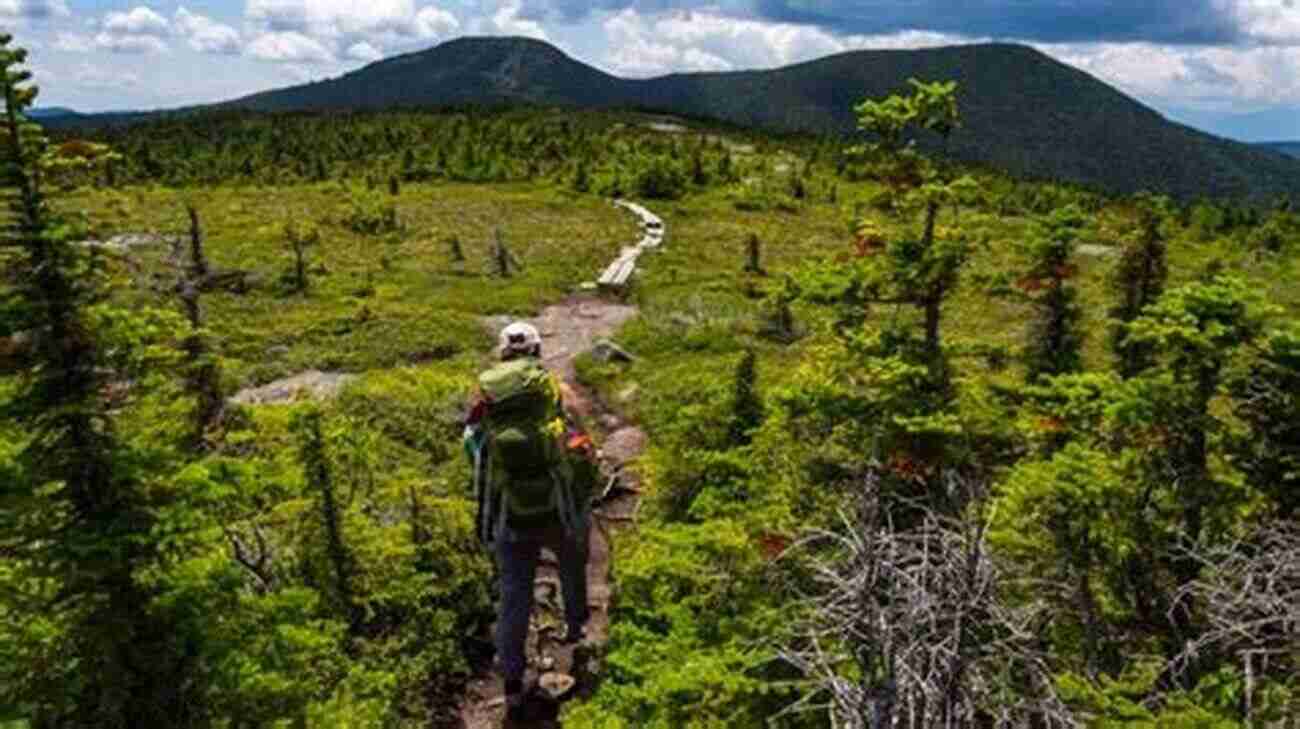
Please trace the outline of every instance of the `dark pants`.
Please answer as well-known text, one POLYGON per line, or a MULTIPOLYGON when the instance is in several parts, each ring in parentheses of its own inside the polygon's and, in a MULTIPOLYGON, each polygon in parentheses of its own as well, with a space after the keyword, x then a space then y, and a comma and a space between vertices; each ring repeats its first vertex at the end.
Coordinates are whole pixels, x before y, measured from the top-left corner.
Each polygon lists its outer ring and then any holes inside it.
POLYGON ((501 600, 496 633, 496 646, 506 681, 522 680, 526 667, 526 646, 530 617, 534 601, 534 582, 541 549, 545 547, 552 551, 557 559, 568 629, 574 633, 585 625, 588 615, 586 567, 588 559, 589 518, 583 518, 581 523, 570 536, 561 525, 529 529, 516 529, 506 526, 496 540, 496 555, 500 572, 501 600))

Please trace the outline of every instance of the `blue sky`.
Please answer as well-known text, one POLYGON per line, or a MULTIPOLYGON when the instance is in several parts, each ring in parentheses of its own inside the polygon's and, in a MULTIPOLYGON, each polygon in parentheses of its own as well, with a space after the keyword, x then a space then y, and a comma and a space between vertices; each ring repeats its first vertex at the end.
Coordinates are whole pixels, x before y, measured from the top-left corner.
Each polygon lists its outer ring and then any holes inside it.
POLYGON ((0 0, 0 24, 32 50, 33 67, 43 88, 42 105, 63 105, 87 111, 165 107, 219 100, 302 81, 337 75, 384 56, 425 47, 462 35, 515 34, 545 38, 580 60, 620 75, 641 77, 677 71, 772 67, 857 48, 907 48, 997 39, 1025 42, 1097 76, 1161 110, 1219 131, 1251 137, 1300 137, 1300 0, 0 0), (1238 114, 1253 114, 1249 133, 1232 126, 1238 114))

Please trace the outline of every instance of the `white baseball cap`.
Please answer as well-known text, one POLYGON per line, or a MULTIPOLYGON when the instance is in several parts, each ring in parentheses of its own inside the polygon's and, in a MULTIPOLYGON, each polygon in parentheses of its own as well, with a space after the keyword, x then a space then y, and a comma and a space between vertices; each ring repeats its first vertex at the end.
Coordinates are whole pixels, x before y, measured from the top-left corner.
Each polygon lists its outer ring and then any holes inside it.
POLYGON ((501 331, 499 341, 502 353, 530 353, 541 346, 541 336, 537 328, 526 322, 516 322, 507 326, 501 331))

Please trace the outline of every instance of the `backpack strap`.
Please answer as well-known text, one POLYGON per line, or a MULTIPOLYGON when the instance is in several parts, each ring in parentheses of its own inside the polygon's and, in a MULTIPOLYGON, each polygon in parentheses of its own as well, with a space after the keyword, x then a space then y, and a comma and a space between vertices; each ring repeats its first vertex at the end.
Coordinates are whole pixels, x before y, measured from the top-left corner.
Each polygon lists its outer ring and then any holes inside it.
POLYGON ((558 467, 551 469, 551 476, 555 483, 555 487, 553 491, 553 506, 566 532, 570 536, 574 535, 586 513, 586 505, 578 504, 573 488, 573 474, 563 474, 558 467))
POLYGON ((505 495, 492 479, 492 469, 487 457, 489 434, 484 433, 474 452, 474 481, 476 494, 478 501, 477 528, 479 540, 490 550, 494 547, 495 539, 503 533, 507 507, 505 495))

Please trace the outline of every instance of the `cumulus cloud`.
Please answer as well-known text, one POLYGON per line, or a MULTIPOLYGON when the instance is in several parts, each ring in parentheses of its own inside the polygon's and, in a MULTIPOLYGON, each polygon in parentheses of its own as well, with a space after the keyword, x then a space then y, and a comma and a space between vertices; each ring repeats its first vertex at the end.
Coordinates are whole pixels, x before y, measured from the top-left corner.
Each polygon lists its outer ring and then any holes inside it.
POLYGON ((250 55, 261 60, 280 62, 307 63, 326 63, 334 61, 334 55, 331 50, 317 40, 299 32, 287 31, 265 33, 255 38, 248 46, 247 50, 250 55))
POLYGON ((362 41, 354 44, 347 49, 345 53, 346 57, 352 59, 365 62, 372 62, 382 58, 383 54, 378 48, 367 42, 362 41))
POLYGON ((22 19, 41 20, 69 15, 70 13, 65 0, 0 0, 0 17, 8 19, 22 19))
POLYGON ((138 6, 128 12, 111 12, 106 15, 102 23, 102 27, 105 32, 120 34, 163 36, 169 34, 170 27, 166 19, 148 7, 138 6))
MULTIPOLYGON (((414 0, 248 0, 245 15, 250 24, 274 38, 289 37, 310 40, 327 50, 330 60, 340 56, 357 60, 371 60, 393 52, 408 50, 448 36, 460 29, 460 21, 449 11, 432 5, 418 6, 414 0)), ((323 61, 323 56, 313 54, 323 61)))
POLYGON ((57 32, 53 40, 52 46, 55 50, 67 52, 80 53, 88 53, 92 51, 95 45, 92 37, 77 33, 61 32, 57 32))
POLYGON ((437 28, 455 27, 455 18, 445 11, 430 7, 417 10, 414 0, 367 0, 360 2, 353 0, 247 0, 246 15, 252 22, 264 24, 272 32, 296 32, 319 38, 331 38, 388 33, 400 36, 432 35, 437 28))
POLYGON ((1152 103, 1203 109, 1245 110, 1300 103, 1300 46, 1261 46, 1257 45, 1189 47, 1144 43, 1102 44, 1039 44, 1040 50, 1086 71, 1132 95, 1152 103))
POLYGON ((97 48, 116 53, 134 54, 157 53, 162 53, 168 50, 168 46, 165 41, 157 37, 149 35, 115 34, 107 32, 101 32, 95 36, 94 43, 97 48))
POLYGON ((415 21, 416 35, 422 38, 441 38, 451 34, 460 28, 460 24, 456 17, 449 12, 435 7, 424 7, 417 13, 415 21))
POLYGON ((189 46, 194 50, 202 53, 225 54, 237 54, 242 51, 240 33, 230 26, 219 23, 205 16, 191 12, 182 5, 173 16, 174 24, 178 32, 187 39, 189 46))
POLYGON ((524 12, 524 4, 522 0, 482 0, 479 4, 479 14, 467 24, 470 33, 480 35, 523 36, 546 40, 550 40, 543 23, 524 12))
POLYGON ((935 33, 912 31, 881 36, 837 35, 818 28, 796 24, 734 19, 716 12, 685 11, 646 15, 630 8, 606 17, 603 25, 609 50, 605 63, 615 73, 634 76, 647 76, 679 71, 707 71, 778 67, 859 48, 911 48, 951 44, 970 39, 935 33))
POLYGON ((73 80, 76 85, 89 89, 98 90, 124 90, 140 86, 140 79, 136 74, 120 70, 106 68, 99 65, 83 64, 76 69, 73 75, 73 80))
POLYGON ((283 64, 279 67, 285 76, 297 83, 303 83, 314 80, 319 75, 317 71, 310 66, 300 64, 289 63, 283 64))
POLYGON ((112 52, 133 54, 165 52, 168 48, 167 44, 163 39, 171 34, 171 27, 166 19, 148 7, 139 6, 127 12, 118 11, 108 13, 99 25, 101 30, 94 38, 94 43, 97 48, 112 52))
POLYGON ((968 0, 959 4, 946 0, 911 0, 907 2, 879 2, 875 0, 829 0, 813 3, 802 0, 755 0, 756 9, 763 17, 779 21, 814 24, 841 32, 876 34, 908 29, 1053 42, 1090 41, 1141 41, 1174 44, 1202 44, 1232 42, 1240 36, 1232 6, 1241 0, 1064 0, 1021 2, 1001 0, 968 0))
POLYGON ((1232 7, 1233 16, 1244 35, 1255 43, 1271 45, 1293 45, 1300 44, 1300 7, 1292 0, 1234 0, 1232 7))
POLYGON ((542 39, 548 39, 547 33, 539 22, 525 18, 521 14, 521 3, 517 0, 509 0, 502 3, 497 12, 492 16, 491 23, 494 30, 502 35, 524 36, 542 39))
POLYGON ((701 10, 735 18, 809 26, 841 35, 885 35, 916 30, 950 34, 1015 38, 1045 42, 1100 41, 1142 41, 1181 44, 1228 43, 1242 36, 1235 7, 1242 3, 1290 6, 1290 0, 609 0, 522 0, 521 17, 532 20, 575 22, 590 15, 629 9, 651 14, 672 10, 701 10))

